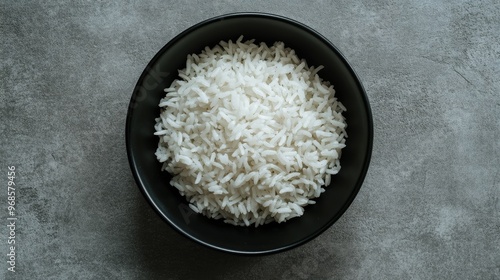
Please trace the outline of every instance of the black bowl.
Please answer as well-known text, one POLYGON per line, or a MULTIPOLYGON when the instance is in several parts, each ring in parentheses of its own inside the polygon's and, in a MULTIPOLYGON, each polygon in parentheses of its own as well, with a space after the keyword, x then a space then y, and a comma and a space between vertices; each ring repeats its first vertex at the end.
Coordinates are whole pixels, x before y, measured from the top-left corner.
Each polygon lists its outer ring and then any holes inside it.
POLYGON ((212 248, 228 252, 244 254, 262 254, 279 252, 303 244, 319 235, 334 223, 344 213, 355 197, 363 182, 368 168, 371 155, 373 138, 373 128, 371 112, 367 96, 357 76, 341 53, 332 43, 312 29, 296 21, 280 16, 258 13, 238 13, 215 17, 195 25, 175 37, 156 54, 142 74, 134 90, 128 110, 126 126, 126 143, 129 162, 137 184, 147 200, 158 214, 177 231, 193 240, 212 248), (206 46, 214 47, 220 40, 236 40, 240 35, 270 45, 277 41, 283 41, 286 47, 294 48, 299 57, 307 60, 308 64, 313 66, 324 65, 324 69, 320 71, 320 76, 334 84, 337 96, 347 109, 345 113, 348 138, 341 159, 341 171, 332 178, 332 183, 321 196, 316 200, 317 204, 306 206, 304 215, 281 224, 273 223, 257 227, 243 227, 226 224, 220 220, 213 220, 191 211, 185 198, 178 193, 177 189, 169 185, 171 175, 160 171, 161 166, 154 154, 158 144, 158 137, 153 135, 155 120, 160 114, 159 101, 164 95, 163 89, 169 86, 177 76, 177 70, 185 67, 186 55, 200 52, 206 46))

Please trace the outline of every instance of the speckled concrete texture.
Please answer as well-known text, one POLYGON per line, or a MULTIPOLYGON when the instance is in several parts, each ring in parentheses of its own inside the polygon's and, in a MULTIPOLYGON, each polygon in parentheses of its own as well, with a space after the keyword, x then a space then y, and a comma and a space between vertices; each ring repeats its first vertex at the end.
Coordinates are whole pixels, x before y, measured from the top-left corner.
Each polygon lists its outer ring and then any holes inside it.
POLYGON ((0 279, 500 279, 500 2, 495 0, 447 1, 356 1, 323 1, 1 1, 0 11, 0 279), (361 77, 371 102, 375 128, 374 150, 369 173, 357 198, 341 219, 318 238, 303 246, 280 254, 261 257, 234 256, 207 249, 178 235, 152 211, 133 181, 126 157, 124 134, 127 107, 134 86, 147 63, 161 47, 177 34, 194 24, 213 16, 236 11, 262 11, 287 16, 311 26, 338 46, 361 77), (16 273, 8 272, 7 166, 16 166, 16 273))

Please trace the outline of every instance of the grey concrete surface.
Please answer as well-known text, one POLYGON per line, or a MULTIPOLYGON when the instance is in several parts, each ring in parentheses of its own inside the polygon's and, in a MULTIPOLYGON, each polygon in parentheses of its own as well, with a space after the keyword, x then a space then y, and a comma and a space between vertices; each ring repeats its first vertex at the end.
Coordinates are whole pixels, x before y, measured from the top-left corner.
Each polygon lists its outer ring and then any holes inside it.
POLYGON ((0 279, 500 279, 500 2, 495 0, 447 1, 356 1, 331 1, 154 1, 1 1, 0 13, 0 279), (356 200, 341 219, 317 239, 296 249, 275 255, 260 257, 241 257, 213 251, 189 241, 172 230, 151 210, 134 183, 126 157, 124 134, 126 111, 133 88, 144 67, 157 51, 174 36, 195 23, 216 15, 239 11, 262 11, 287 16, 313 27, 339 47, 360 75, 372 104, 375 129, 373 157, 367 178, 356 200), (16 166, 16 273, 8 272, 7 166, 16 166))

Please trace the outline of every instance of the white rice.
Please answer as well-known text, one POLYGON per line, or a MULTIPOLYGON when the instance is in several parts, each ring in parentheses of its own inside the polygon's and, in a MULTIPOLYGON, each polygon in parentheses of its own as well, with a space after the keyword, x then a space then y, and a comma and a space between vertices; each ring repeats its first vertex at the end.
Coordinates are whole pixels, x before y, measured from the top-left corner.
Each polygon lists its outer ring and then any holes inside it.
POLYGON ((319 77, 317 73, 324 66, 309 67, 306 61, 298 58, 294 51, 278 41, 271 48, 264 43, 255 44, 253 40, 244 42, 242 36, 235 42, 221 42, 213 48, 206 47, 200 54, 188 55, 185 69, 179 71, 179 78, 165 89, 166 95, 160 102, 161 114, 156 120, 155 135, 159 135, 159 145, 156 154, 158 160, 164 163, 162 169, 174 174, 170 184, 189 200, 189 207, 198 213, 236 225, 257 226, 273 221, 280 222, 303 215, 305 206, 316 203, 313 199, 319 197, 331 180, 331 176, 339 172, 341 149, 345 147, 346 125, 342 112, 346 109, 336 98, 333 86, 319 77))

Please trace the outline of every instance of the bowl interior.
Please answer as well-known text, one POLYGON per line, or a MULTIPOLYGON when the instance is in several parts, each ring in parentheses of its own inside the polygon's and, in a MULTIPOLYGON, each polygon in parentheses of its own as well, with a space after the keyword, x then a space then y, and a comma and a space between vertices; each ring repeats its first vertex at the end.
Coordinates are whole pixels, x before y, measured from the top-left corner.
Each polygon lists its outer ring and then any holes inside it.
POLYGON ((183 32, 167 44, 152 60, 140 78, 132 97, 127 118, 126 132, 127 150, 133 174, 141 190, 158 214, 177 230, 194 240, 210 247, 230 252, 252 254, 278 252, 304 243, 320 234, 341 216, 355 197, 364 179, 371 155, 372 139, 372 124, 370 108, 365 92, 353 71, 339 52, 320 35, 300 23, 277 16, 261 14, 233 14, 205 21, 183 32), (169 86, 177 76, 177 70, 185 67, 186 55, 199 52, 206 46, 212 47, 222 40, 236 40, 241 34, 246 39, 251 39, 271 45, 276 41, 283 41, 286 47, 294 48, 299 58, 305 58, 310 66, 324 65, 324 69, 320 71, 320 76, 334 84, 337 98, 348 108, 345 115, 348 126, 347 146, 343 149, 341 161, 341 171, 332 178, 332 182, 314 205, 306 206, 304 215, 280 224, 274 223, 257 227, 238 227, 204 217, 191 211, 187 206, 186 199, 179 194, 177 190, 169 185, 170 175, 160 171, 161 166, 154 155, 158 142, 158 137, 153 135, 155 120, 160 114, 159 101, 164 95, 163 89, 169 86))

